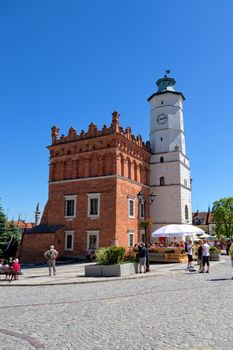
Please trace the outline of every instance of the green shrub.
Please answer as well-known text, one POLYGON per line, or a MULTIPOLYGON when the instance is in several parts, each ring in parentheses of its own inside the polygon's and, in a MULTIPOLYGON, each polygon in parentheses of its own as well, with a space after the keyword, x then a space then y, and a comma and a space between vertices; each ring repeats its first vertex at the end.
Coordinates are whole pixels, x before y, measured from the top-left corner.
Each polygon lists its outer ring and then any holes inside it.
POLYGON ((96 262, 97 262, 102 265, 110 265, 123 263, 125 255, 125 248, 123 247, 107 247, 105 248, 100 248, 96 253, 96 262))
POLYGON ((213 246, 211 246, 209 250, 211 254, 212 253, 217 253, 215 254, 219 253, 219 251, 217 247, 213 246))

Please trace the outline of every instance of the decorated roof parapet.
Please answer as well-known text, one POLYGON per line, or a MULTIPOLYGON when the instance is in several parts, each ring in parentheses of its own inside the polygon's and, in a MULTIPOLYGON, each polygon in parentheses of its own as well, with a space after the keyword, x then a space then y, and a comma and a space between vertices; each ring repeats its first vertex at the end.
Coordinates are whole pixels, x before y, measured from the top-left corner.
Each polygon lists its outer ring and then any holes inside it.
POLYGON ((74 141, 78 141, 87 139, 109 135, 117 134, 121 135, 130 141, 136 144, 140 147, 150 151, 150 143, 148 142, 144 143, 141 135, 135 136, 132 134, 130 126, 125 129, 119 125, 119 118, 120 114, 116 111, 112 113, 112 122, 109 128, 105 124, 100 131, 97 127, 92 121, 89 126, 88 131, 81 130, 80 134, 77 133, 76 129, 72 127, 70 128, 67 137, 63 133, 59 139, 59 129, 56 125, 51 128, 52 141, 52 145, 57 145, 66 143, 74 141))

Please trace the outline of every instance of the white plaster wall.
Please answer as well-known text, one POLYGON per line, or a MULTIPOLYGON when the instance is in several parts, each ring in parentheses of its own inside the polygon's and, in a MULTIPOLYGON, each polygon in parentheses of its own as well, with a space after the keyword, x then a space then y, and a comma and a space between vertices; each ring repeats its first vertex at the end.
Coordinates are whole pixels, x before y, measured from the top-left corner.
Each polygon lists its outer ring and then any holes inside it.
POLYGON ((191 195, 191 191, 182 187, 181 188, 181 223, 185 223, 192 224, 192 208, 191 195), (188 207, 189 216, 189 220, 187 221, 186 222, 185 215, 185 205, 189 206, 188 207))
POLYGON ((176 151, 172 152, 163 152, 160 154, 152 154, 151 159, 151 163, 160 163, 160 157, 162 157, 164 158, 164 162, 166 162, 179 161, 183 163, 188 167, 189 167, 189 159, 181 153, 179 152, 175 152, 176 151))
POLYGON ((155 199, 150 208, 151 220, 155 223, 160 223, 162 227, 164 225, 177 223, 181 223, 181 217, 180 204, 181 200, 180 193, 180 185, 174 185, 172 186, 166 186, 152 187, 151 190, 156 195, 155 199))
POLYGON ((154 153, 168 152, 175 151, 175 147, 178 146, 180 151, 184 154, 186 154, 185 142, 184 133, 183 135, 184 127, 183 121, 182 100, 180 96, 169 93, 165 94, 167 95, 163 95, 163 101, 161 95, 157 96, 154 96, 150 102, 151 106, 150 119, 150 139, 152 151, 154 153), (166 123, 160 125, 157 121, 157 118, 161 113, 166 114, 168 118, 166 123), (161 106, 161 101, 164 103, 161 106))
POLYGON ((183 186, 188 186, 187 187, 189 190, 191 186, 190 185, 190 170, 186 168, 187 167, 181 165, 180 172, 180 182, 183 186), (186 185, 186 181, 187 181, 187 185, 186 185))
POLYGON ((160 177, 164 177, 165 179, 165 185, 174 184, 180 184, 180 166, 179 162, 172 162, 170 163, 163 163, 151 164, 150 169, 150 185, 152 186, 156 185, 159 186, 160 184, 160 177))

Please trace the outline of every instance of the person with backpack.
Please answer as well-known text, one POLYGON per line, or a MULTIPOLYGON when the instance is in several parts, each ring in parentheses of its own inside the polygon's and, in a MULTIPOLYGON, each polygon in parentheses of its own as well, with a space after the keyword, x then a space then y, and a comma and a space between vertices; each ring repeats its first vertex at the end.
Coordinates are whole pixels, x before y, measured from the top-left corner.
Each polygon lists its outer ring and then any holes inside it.
POLYGON ((44 253, 44 257, 46 258, 49 269, 49 276, 51 276, 52 268, 53 270, 53 275, 56 275, 56 259, 58 255, 58 252, 55 250, 53 245, 51 245, 49 250, 48 250, 44 253))

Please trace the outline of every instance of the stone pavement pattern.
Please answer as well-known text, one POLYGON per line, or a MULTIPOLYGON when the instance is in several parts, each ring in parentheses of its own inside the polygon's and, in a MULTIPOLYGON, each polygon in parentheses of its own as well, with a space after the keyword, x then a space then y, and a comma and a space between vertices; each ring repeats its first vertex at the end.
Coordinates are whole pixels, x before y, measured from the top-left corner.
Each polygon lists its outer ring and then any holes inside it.
POLYGON ((93 350, 133 349, 184 350, 188 349, 203 350, 233 350, 232 330, 233 318, 232 308, 233 302, 233 288, 232 271, 228 257, 223 257, 221 263, 213 263, 210 274, 187 273, 184 268, 179 265, 168 265, 156 275, 155 273, 144 277, 121 280, 113 280, 109 282, 45 286, 2 286, 0 310, 1 319, 0 334, 0 349, 15 350, 40 349, 70 349, 93 350))

